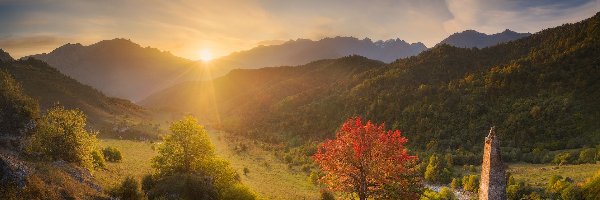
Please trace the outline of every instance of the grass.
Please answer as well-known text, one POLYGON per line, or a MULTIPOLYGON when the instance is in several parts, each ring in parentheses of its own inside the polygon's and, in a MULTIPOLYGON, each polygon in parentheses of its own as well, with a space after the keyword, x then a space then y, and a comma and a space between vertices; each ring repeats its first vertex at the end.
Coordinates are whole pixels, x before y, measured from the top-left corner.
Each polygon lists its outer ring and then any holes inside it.
POLYGON ((115 147, 121 151, 123 157, 121 161, 116 163, 108 162, 107 163, 106 169, 101 169, 94 172, 94 176, 101 186, 106 189, 109 189, 120 184, 123 179, 128 176, 132 176, 140 180, 144 175, 152 172, 151 163, 152 158, 157 155, 156 151, 152 150, 152 144, 149 142, 128 140, 108 139, 101 139, 100 142, 102 147, 110 146, 115 147))
POLYGON ((551 164, 537 164, 517 163, 509 165, 508 171, 514 176, 516 180, 522 180, 531 185, 535 187, 545 187, 546 184, 551 176, 555 175, 559 175, 563 177, 569 177, 575 181, 575 182, 579 182, 583 181, 587 178, 591 178, 600 168, 600 164, 590 164, 568 165, 559 166, 551 164))
MULTIPOLYGON (((271 153, 260 148, 249 145, 248 150, 242 153, 236 153, 230 144, 220 132, 210 131, 209 134, 214 145, 218 156, 229 161, 231 165, 240 175, 243 183, 259 194, 260 199, 318 199, 320 194, 318 187, 309 182, 305 173, 289 169, 288 165, 279 160, 271 153), (244 168, 248 168, 249 172, 244 176, 244 168)), ((120 162, 116 163, 107 162, 107 168, 95 171, 94 175, 99 184, 105 189, 109 189, 119 185, 124 178, 128 176, 132 176, 140 180, 144 175, 152 172, 151 163, 151 159, 158 154, 153 150, 150 142, 127 140, 109 139, 100 139, 101 147, 113 146, 121 151, 123 158, 120 162)))
POLYGON ((260 198, 265 199, 317 199, 320 197, 319 188, 308 181, 307 175, 303 172, 299 172, 289 169, 288 165, 277 159, 272 153, 250 144, 248 146, 248 150, 238 153, 232 148, 231 143, 222 132, 210 131, 209 134, 219 156, 229 161, 231 165, 240 175, 243 183, 259 194, 260 198), (243 171, 245 167, 250 171, 245 176, 243 171))
MULTIPOLYGON (((600 170, 600 163, 592 164, 567 165, 559 166, 555 164, 540 164, 518 163, 510 163, 508 166, 507 172, 514 176, 516 180, 521 180, 530 185, 535 187, 544 188, 550 177, 554 175, 559 175, 563 177, 569 177, 576 182, 580 182, 592 177, 596 172, 600 170)), ((481 167, 476 165, 476 171, 474 172, 465 171, 462 167, 455 167, 456 171, 463 175, 472 174, 480 175, 481 167)))

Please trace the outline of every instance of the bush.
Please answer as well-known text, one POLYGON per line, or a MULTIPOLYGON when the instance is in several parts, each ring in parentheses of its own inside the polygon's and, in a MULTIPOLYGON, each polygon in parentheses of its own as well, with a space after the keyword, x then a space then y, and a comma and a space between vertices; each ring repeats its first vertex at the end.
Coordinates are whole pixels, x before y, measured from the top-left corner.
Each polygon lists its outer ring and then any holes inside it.
POLYGON ((578 164, 579 163, 595 163, 596 161, 596 149, 594 148, 589 148, 582 150, 579 154, 578 164))
POLYGON ((582 197, 581 193, 581 189, 577 186, 573 184, 570 185, 562 190, 560 194, 561 198, 564 200, 580 200, 582 197))
POLYGON ((96 168, 103 168, 107 165, 106 164, 105 158, 101 152, 97 151, 93 151, 92 153, 93 165, 96 168))
POLYGON ((562 153, 556 154, 552 162, 555 164, 561 165, 566 164, 572 164, 574 161, 574 156, 572 156, 572 154, 568 152, 564 152, 562 153))
POLYGON ((462 178, 463 190, 468 191, 475 193, 477 193, 479 188, 479 176, 477 175, 467 175, 462 178))
POLYGON ((140 185, 138 181, 132 177, 126 177, 121 184, 119 188, 116 189, 114 196, 119 199, 136 200, 140 200, 145 199, 145 195, 141 192, 140 185))
POLYGON ((116 149, 118 148, 111 147, 107 147, 103 149, 102 148, 102 153, 103 153, 106 160, 110 162, 118 162, 122 160, 122 156, 120 150, 116 149))
POLYGON ((453 178, 451 182, 451 188, 454 189, 461 188, 462 186, 462 179, 460 178, 453 178))
POLYGON ((177 174, 170 176, 166 176, 156 181, 154 187, 150 188, 147 192, 149 198, 154 199, 162 197, 172 199, 205 199, 209 200, 214 199, 218 199, 218 195, 217 191, 214 187, 211 182, 211 178, 209 177, 202 176, 190 174, 177 174))
POLYGON ((530 193, 530 187, 526 185, 523 181, 518 181, 520 182, 515 181, 513 177, 511 175, 510 180, 511 180, 508 186, 507 187, 507 199, 512 200, 517 200, 522 199, 527 197, 528 193, 530 193))
POLYGON ((86 124, 86 117, 81 110, 67 110, 60 106, 55 106, 47 111, 47 113, 40 119, 36 132, 31 136, 29 151, 40 154, 45 157, 55 160, 62 160, 77 163, 87 168, 92 168, 94 165, 94 159, 92 153, 96 150, 98 143, 95 132, 89 132, 85 130, 86 124))
POLYGON ((591 200, 593 200, 600 199, 600 170, 596 172, 596 173, 593 177, 585 182, 582 187, 582 199, 591 200))
POLYGON ((246 175, 251 172, 250 171, 247 167, 244 167, 243 170, 244 175, 246 175))
POLYGON ((151 174, 147 174, 143 176, 141 184, 142 190, 147 194, 149 190, 150 190, 156 186, 156 179, 151 174))
POLYGON ((424 191, 420 198, 422 200, 456 200, 457 198, 454 193, 450 188, 446 187, 442 187, 439 193, 432 190, 428 190, 430 189, 424 191))

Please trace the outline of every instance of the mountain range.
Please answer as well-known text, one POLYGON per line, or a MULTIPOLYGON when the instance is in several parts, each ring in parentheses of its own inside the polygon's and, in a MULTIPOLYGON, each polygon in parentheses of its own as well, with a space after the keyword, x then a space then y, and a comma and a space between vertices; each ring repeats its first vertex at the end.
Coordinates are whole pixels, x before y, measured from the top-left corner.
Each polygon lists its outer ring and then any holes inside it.
MULTIPOLYGON (((581 22, 544 30, 522 39, 486 48, 459 48, 444 44, 438 45, 415 56, 397 60, 389 64, 358 56, 319 61, 294 67, 235 70, 224 76, 213 81, 182 83, 157 93, 142 101, 142 105, 153 108, 165 108, 192 112, 211 120, 213 125, 238 134, 273 142, 283 142, 294 147, 333 136, 338 124, 349 117, 360 116, 378 122, 385 122, 389 128, 402 130, 414 149, 429 151, 453 151, 453 155, 468 152, 482 152, 480 143, 489 127, 495 125, 503 140, 503 146, 515 156, 506 159, 520 159, 521 153, 530 152, 535 149, 557 150, 597 144, 600 140, 598 132, 600 125, 595 121, 600 115, 600 104, 596 103, 600 95, 600 83, 597 76, 600 72, 600 51, 600 14, 581 22)), ((477 164, 477 159, 469 163, 477 164)))
MULTIPOLYGON (((282 44, 256 47, 249 50, 236 52, 212 61, 208 63, 181 58, 155 48, 143 47, 127 39, 118 39, 106 40, 87 46, 79 44, 66 44, 49 53, 32 55, 36 59, 43 60, 63 73, 83 83, 96 88, 110 96, 128 99, 134 101, 139 101, 156 92, 184 81, 193 80, 204 80, 224 75, 233 69, 248 69, 264 67, 291 66, 305 64, 316 60, 338 58, 351 55, 358 55, 388 63, 400 58, 404 58, 417 55, 428 48, 420 42, 411 44, 399 39, 373 41, 367 38, 361 40, 353 37, 326 38, 316 41, 305 39, 291 40, 282 44)), ((474 36, 470 39, 472 31, 455 34, 445 40, 454 45, 471 47, 472 44, 486 44, 491 45, 499 42, 498 38, 507 41, 524 35, 507 31, 487 37, 480 37, 481 33, 474 36)))

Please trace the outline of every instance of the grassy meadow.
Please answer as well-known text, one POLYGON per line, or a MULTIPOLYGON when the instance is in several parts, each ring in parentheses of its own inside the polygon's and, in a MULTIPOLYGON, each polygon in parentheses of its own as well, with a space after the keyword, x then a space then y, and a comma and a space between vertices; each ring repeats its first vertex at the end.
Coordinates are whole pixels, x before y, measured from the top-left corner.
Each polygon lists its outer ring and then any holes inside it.
POLYGON ((144 175, 152 172, 151 163, 152 158, 157 155, 157 152, 152 149, 152 143, 143 141, 108 139, 101 139, 100 142, 102 148, 109 146, 114 147, 120 150, 123 157, 121 161, 116 163, 108 162, 107 163, 106 169, 101 169, 94 172, 94 176, 103 188, 108 189, 118 185, 126 176, 132 176, 140 180, 144 175))
POLYGON ((319 188, 310 182, 304 172, 298 172, 288 168, 288 165, 279 160, 270 152, 266 151, 261 148, 249 145, 247 150, 239 153, 235 151, 223 132, 210 131, 209 134, 216 148, 217 155, 229 161, 231 165, 241 176, 242 182, 259 194, 262 199, 319 199, 319 188), (249 172, 244 176, 243 169, 248 168, 249 172))
MULTIPOLYGON (((306 174, 289 169, 287 165, 279 160, 269 152, 257 147, 249 146, 247 151, 241 153, 237 153, 224 137, 222 132, 210 131, 209 134, 215 148, 218 156, 230 162, 232 167, 240 174, 243 183, 259 194, 262 199, 318 199, 319 195, 319 188, 308 181, 306 174), (249 172, 244 176, 244 168, 248 168, 249 172)), ((106 190, 115 187, 127 176, 132 176, 140 180, 144 175, 152 172, 151 159, 158 154, 152 147, 153 143, 142 141, 110 139, 101 139, 100 142, 103 147, 111 146, 119 149, 123 155, 123 159, 119 162, 115 163, 107 162, 106 169, 101 169, 94 172, 94 175, 97 180, 106 190)))
MULTIPOLYGON (((259 194, 261 199, 319 199, 319 188, 310 182, 304 172, 289 168, 287 164, 278 159, 270 152, 252 145, 252 142, 245 142, 248 149, 242 152, 234 150, 235 143, 225 133, 217 131, 209 131, 209 135, 219 157, 227 160, 240 175, 243 183, 259 194), (244 175, 244 168, 247 168, 249 172, 244 175)), ((140 179, 144 175, 152 172, 151 159, 158 154, 152 147, 155 143, 141 141, 110 139, 101 139, 99 143, 104 147, 110 146, 118 148, 122 152, 123 160, 117 163, 107 162, 107 168, 94 171, 94 176, 105 189, 109 189, 119 184, 125 177, 130 176, 140 179)), ((578 183, 593 176, 600 168, 600 163, 592 164, 568 165, 558 166, 554 164, 511 163, 508 167, 508 171, 518 180, 522 180, 535 187, 543 188, 551 176, 558 175, 571 178, 578 183)), ((469 174, 480 174, 480 166, 475 166, 473 171, 464 167, 455 167, 456 172, 464 175, 469 174)))

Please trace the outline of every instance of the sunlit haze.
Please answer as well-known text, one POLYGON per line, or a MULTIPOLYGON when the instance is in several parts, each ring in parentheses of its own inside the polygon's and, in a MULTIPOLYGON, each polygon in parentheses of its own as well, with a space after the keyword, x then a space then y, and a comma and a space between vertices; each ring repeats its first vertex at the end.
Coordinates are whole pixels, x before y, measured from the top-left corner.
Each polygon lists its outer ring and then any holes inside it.
POLYGON ((196 60, 208 60, 206 54, 198 53, 198 49, 210 49, 211 57, 220 57, 235 51, 245 50, 261 44, 276 44, 292 39, 303 38, 315 40, 335 36, 353 36, 361 39, 367 37, 377 41, 398 38, 411 42, 422 42, 431 47, 452 33, 472 29, 486 33, 496 33, 508 28, 518 32, 534 32, 569 22, 576 22, 592 15, 600 9, 599 0, 552 1, 482 1, 466 0, 428 1, 406 1, 384 0, 373 1, 349 0, 318 1, 314 0, 300 1, 255 0, 243 1, 191 1, 187 0, 171 1, 147 1, 143 0, 121 1, 75 1, 61 0, 45 1, 23 0, 2 0, 0 4, 0 46, 16 57, 46 52, 66 43, 80 43, 87 45, 106 39, 119 38, 128 38, 144 46, 150 46, 169 51, 178 56, 196 60))
POLYGON ((209 51, 211 50, 203 49, 198 52, 199 55, 198 58, 203 61, 206 62, 210 61, 214 58, 211 52, 209 51))

